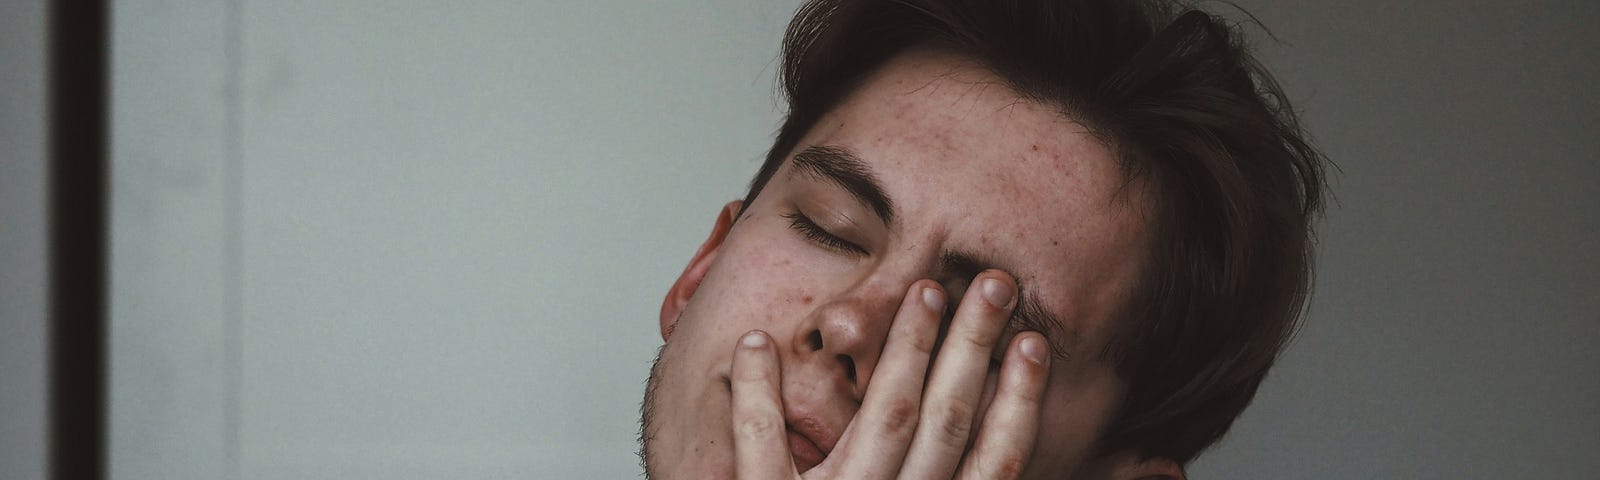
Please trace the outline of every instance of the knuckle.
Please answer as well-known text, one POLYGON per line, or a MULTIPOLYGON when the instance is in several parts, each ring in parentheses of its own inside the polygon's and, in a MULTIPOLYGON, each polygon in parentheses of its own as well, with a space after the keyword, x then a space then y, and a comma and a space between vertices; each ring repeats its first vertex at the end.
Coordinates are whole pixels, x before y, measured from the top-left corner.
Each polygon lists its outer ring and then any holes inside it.
POLYGON ((781 428, 781 423, 774 418, 762 415, 749 415, 738 419, 735 423, 736 430, 741 437, 748 438, 763 438, 778 435, 777 429, 781 428))
POLYGON ((919 418, 919 406, 910 399, 901 397, 890 399, 887 404, 881 422, 887 432, 894 435, 907 434, 913 431, 919 418))
POLYGON ((949 445, 964 446, 972 428, 975 409, 970 403, 957 400, 951 400, 938 403, 931 408, 933 425, 936 429, 937 438, 949 445))
POLYGON ((995 335, 991 335, 977 328, 963 328, 954 335, 965 343, 980 351, 989 352, 993 350, 998 340, 995 335))
POLYGON ((937 338, 937 319, 924 322, 897 321, 891 341, 900 341, 910 345, 915 352, 925 355, 931 355, 935 348, 937 338))
POLYGON ((1008 451, 991 460, 986 462, 987 468, 983 469, 988 473, 982 478, 1007 479, 1015 479, 1020 477, 1026 466, 1026 459, 1025 455, 1012 451, 1008 451))

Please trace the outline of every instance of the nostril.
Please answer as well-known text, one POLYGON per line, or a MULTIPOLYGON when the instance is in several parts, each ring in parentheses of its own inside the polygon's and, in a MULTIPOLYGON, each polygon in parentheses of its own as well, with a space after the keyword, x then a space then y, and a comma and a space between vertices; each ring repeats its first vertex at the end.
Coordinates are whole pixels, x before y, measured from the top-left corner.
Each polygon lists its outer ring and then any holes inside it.
POLYGON ((823 349, 823 340, 820 331, 814 330, 808 337, 808 344, 813 351, 819 351, 823 349))
POLYGON ((851 357, 844 355, 839 355, 838 358, 843 366, 847 379, 852 383, 856 383, 857 375, 855 365, 851 357))

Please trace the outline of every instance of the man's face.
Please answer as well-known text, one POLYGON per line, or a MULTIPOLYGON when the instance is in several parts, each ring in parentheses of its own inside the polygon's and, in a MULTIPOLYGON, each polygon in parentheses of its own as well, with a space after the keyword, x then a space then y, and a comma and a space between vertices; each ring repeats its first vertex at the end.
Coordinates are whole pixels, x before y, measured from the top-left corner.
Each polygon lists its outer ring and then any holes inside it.
MULTIPOLYGON (((1035 327, 1018 320, 1013 328, 1039 329, 1051 343, 1054 357, 1040 415, 1040 430, 1025 477, 1058 476, 1078 470, 1122 395, 1122 383, 1097 355, 1109 339, 1116 314, 1129 298, 1143 261, 1145 199, 1138 183, 1126 184, 1110 150, 1053 107, 1021 98, 991 73, 957 57, 921 52, 898 56, 860 86, 847 101, 817 122, 750 205, 729 204, 739 217, 735 224, 727 212, 668 297, 661 314, 665 346, 651 377, 645 410, 647 467, 655 478, 710 478, 731 476, 733 458, 727 377, 735 345, 744 332, 760 329, 771 334, 781 362, 782 398, 792 444, 815 444, 795 447, 795 463, 804 471, 824 459, 859 409, 898 306, 911 283, 928 277, 943 284, 954 307, 974 274, 985 268, 1003 269, 1017 280, 1024 310, 1036 306, 1035 327)), ((991 368, 978 419, 995 391, 996 369, 991 368)))

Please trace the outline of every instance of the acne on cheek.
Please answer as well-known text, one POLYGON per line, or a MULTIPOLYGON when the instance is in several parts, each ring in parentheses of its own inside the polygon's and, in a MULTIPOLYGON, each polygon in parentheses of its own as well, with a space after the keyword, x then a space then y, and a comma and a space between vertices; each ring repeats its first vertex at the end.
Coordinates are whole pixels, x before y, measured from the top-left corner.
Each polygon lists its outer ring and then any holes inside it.
MULTIPOLYGON (((814 295, 804 289, 789 296, 787 303, 793 303, 797 302, 802 305, 811 305, 815 300, 814 295)), ((775 262, 773 265, 776 271, 784 271, 792 265, 793 261, 787 258, 783 258, 775 262)))
POLYGON ((742 310, 749 312, 760 312, 749 319, 760 325, 779 325, 792 321, 797 312, 796 308, 813 305, 817 300, 815 292, 804 286, 804 279, 811 277, 805 270, 805 261, 789 255, 781 248, 741 252, 744 259, 737 275, 727 284, 739 292, 735 294, 737 300, 746 305, 742 310))
POLYGON ((793 305, 808 306, 814 303, 816 299, 814 294, 808 290, 800 290, 783 294, 782 299, 783 303, 787 305, 793 305))

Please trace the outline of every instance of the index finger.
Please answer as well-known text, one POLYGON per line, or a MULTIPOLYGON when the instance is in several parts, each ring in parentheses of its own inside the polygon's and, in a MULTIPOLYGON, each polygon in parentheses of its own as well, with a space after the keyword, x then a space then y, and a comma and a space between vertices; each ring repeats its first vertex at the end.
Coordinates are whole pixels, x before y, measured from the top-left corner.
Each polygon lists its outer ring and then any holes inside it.
POLYGON ((736 477, 744 480, 757 479, 764 480, 794 478, 798 476, 787 442, 780 387, 780 370, 771 339, 764 332, 753 331, 744 335, 736 348, 730 374, 731 400, 736 477))

